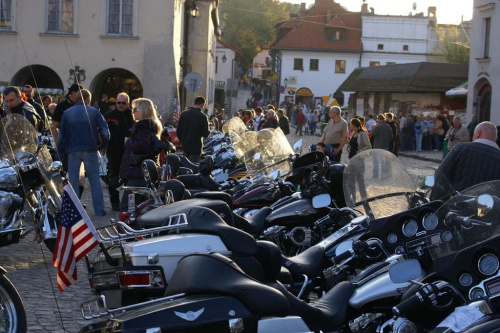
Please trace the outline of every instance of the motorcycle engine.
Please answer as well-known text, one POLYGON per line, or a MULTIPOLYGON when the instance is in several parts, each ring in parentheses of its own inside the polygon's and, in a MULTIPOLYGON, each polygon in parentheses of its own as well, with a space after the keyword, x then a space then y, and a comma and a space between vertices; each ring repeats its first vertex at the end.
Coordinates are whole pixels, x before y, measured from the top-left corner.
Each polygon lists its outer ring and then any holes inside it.
POLYGON ((305 246, 309 247, 311 244, 311 229, 306 227, 295 227, 289 232, 285 234, 285 239, 289 239, 293 244, 300 247, 305 246))
POLYGON ((0 221, 3 225, 9 217, 10 214, 22 204, 23 200, 19 195, 9 192, 4 191, 0 191, 0 221))

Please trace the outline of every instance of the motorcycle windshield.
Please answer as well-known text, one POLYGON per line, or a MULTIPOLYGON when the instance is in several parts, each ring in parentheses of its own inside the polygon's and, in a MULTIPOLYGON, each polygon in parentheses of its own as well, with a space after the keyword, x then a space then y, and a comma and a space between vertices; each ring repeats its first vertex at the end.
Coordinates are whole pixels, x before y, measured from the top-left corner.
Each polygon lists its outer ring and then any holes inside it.
POLYGON ((350 161, 344 172, 343 185, 345 200, 348 206, 353 207, 374 218, 393 215, 401 212, 407 210, 409 205, 408 196, 414 193, 416 188, 400 160, 393 154, 385 150, 377 149, 370 150, 361 152, 353 157, 350 161))
MULTIPOLYGON (((11 164, 30 160, 37 150, 37 145, 36 140, 38 132, 24 116, 17 114, 10 114, 2 119, 2 124, 0 140, 0 160, 8 159, 11 164)), ((46 168, 51 165, 52 159, 48 149, 44 146, 37 155, 37 159, 41 161, 46 168)))
POLYGON ((486 241, 494 237, 498 237, 500 230, 500 180, 496 180, 479 184, 469 188, 452 197, 439 208, 436 213, 439 222, 445 225, 447 229, 434 237, 430 237, 427 240, 429 251, 434 260, 458 252, 463 249, 486 241))

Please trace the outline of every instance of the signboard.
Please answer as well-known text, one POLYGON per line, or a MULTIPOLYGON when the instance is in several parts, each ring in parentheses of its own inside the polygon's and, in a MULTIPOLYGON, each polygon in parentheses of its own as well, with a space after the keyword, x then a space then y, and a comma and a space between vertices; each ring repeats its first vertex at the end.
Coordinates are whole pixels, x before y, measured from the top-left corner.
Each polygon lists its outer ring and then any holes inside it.
POLYGON ((191 72, 186 75, 184 79, 184 85, 187 90, 194 93, 200 90, 202 86, 203 82, 203 80, 200 74, 195 72, 191 72))

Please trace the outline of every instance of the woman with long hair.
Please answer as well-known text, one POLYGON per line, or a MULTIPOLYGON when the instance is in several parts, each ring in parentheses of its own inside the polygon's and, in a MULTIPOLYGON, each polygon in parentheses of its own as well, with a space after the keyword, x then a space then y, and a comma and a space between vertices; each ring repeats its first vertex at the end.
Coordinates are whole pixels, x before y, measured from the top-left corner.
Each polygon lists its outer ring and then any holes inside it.
POLYGON ((350 129, 351 133, 349 142, 348 143, 348 149, 349 154, 348 156, 350 160, 353 157, 358 153, 362 151, 367 150, 372 148, 367 132, 361 124, 360 120, 356 118, 352 118, 350 122, 350 129))
MULTIPOLYGON (((130 129, 131 135, 125 142, 125 150, 120 168, 120 178, 124 180, 126 186, 146 186, 141 165, 142 162, 138 156, 150 153, 152 149, 152 134, 159 139, 162 130, 162 126, 153 103, 150 99, 144 98, 139 98, 132 101, 133 115, 135 122, 132 128, 130 129)), ((128 211, 128 194, 125 190, 120 203, 120 211, 128 211)), ((145 199, 139 195, 135 195, 135 204, 137 204, 145 199)), ((158 155, 152 159, 158 164, 158 155)))

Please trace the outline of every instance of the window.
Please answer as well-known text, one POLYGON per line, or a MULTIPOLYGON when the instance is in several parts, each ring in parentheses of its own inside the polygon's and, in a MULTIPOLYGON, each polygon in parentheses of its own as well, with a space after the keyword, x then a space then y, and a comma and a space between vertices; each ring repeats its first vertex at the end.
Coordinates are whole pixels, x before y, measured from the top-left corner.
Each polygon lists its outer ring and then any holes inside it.
POLYGON ((380 66, 380 62, 374 61, 370 61, 369 64, 370 67, 380 66))
POLYGON ((0 0, 0 30, 10 30, 11 28, 11 19, 12 15, 11 14, 11 9, 12 3, 11 5, 11 0, 0 0))
POLYGON ((326 33, 327 31, 327 37, 328 41, 333 42, 342 42, 344 38, 344 32, 342 29, 327 27, 326 33))
POLYGON ((346 61, 344 60, 336 60, 335 63, 335 73, 345 73, 346 71, 346 61))
POLYGON ((409 50, 409 46, 407 45, 403 45, 403 51, 408 51, 409 50))
POLYGON ((133 0, 108 0, 108 4, 107 31, 108 34, 114 34, 132 36, 133 34, 132 25, 133 27, 133 0))
POLYGON ((379 49, 377 50, 383 50, 384 49, 384 45, 382 44, 378 44, 377 48, 379 49))
POLYGON ((309 70, 312 71, 318 71, 319 69, 319 60, 317 59, 310 59, 310 66, 309 70))
POLYGON ((73 33, 74 11, 74 0, 47 0, 47 23, 46 30, 47 32, 68 33, 73 33))
POLYGON ((397 63, 395 62, 386 62, 386 65, 394 65, 397 63))
POLYGON ((491 18, 485 18, 484 21, 485 25, 484 36, 484 53, 483 58, 489 58, 490 42, 491 22, 491 18))
POLYGON ((301 58, 294 58, 294 68, 292 69, 297 70, 303 70, 303 59, 301 58))

